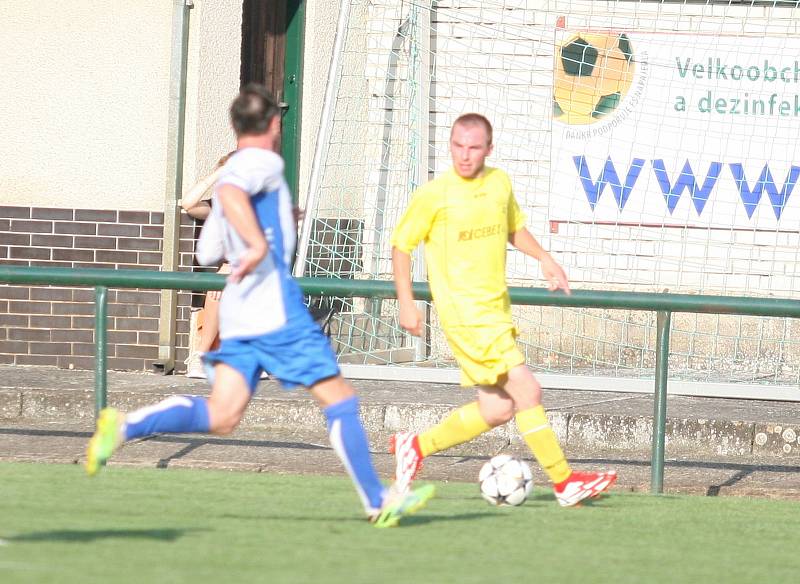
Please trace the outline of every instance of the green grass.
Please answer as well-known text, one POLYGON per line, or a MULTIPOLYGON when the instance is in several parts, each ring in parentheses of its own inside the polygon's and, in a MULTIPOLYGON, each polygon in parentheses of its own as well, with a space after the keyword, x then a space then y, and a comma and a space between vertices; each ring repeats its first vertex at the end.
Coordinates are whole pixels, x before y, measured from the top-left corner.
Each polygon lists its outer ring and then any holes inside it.
POLYGON ((475 484, 439 484, 439 496, 422 512, 397 529, 375 530, 361 516, 360 505, 346 478, 183 470, 109 468, 91 480, 77 466, 0 463, 0 583, 75 583, 316 583, 574 583, 797 582, 799 570, 800 507, 797 502, 748 499, 642 495, 617 493, 579 509, 560 509, 547 489, 540 490, 520 508, 492 509, 480 499, 475 484))

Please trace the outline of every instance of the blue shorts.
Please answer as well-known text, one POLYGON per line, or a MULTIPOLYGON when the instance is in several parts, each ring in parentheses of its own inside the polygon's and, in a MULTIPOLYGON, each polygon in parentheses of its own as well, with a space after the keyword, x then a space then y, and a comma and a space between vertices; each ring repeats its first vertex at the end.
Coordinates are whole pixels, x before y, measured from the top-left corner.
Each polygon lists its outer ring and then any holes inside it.
MULTIPOLYGON (((206 353, 203 358, 208 370, 217 363, 225 363, 241 373, 247 382, 251 393, 255 392, 262 370, 279 380, 284 389, 291 389, 299 386, 310 387, 325 379, 339 375, 340 370, 329 340, 315 322, 298 326, 284 327, 274 332, 251 338, 222 340, 218 350, 206 353)), ((209 380, 213 385, 213 377, 209 374, 209 380)))

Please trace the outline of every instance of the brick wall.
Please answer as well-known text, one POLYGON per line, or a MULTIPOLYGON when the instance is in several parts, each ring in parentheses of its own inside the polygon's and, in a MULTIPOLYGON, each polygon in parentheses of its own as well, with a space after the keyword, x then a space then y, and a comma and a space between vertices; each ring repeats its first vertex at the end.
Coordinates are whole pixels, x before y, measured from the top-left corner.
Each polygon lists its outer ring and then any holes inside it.
MULTIPOLYGON (((11 265, 83 268, 106 268, 159 270, 162 258, 163 214, 158 212, 0 206, 0 264, 11 265)), ((91 369, 94 365, 94 292, 92 288, 13 286, 0 284, 0 364, 52 365, 64 368, 91 369)), ((149 370, 157 357, 160 292, 151 290, 111 289, 109 293, 108 353, 110 369, 149 370)), ((190 309, 194 305, 202 305, 202 294, 179 292, 177 351, 178 370, 182 371, 187 353, 190 309)), ((200 227, 189 217, 183 214, 180 229, 180 270, 191 270, 194 243, 200 227)))

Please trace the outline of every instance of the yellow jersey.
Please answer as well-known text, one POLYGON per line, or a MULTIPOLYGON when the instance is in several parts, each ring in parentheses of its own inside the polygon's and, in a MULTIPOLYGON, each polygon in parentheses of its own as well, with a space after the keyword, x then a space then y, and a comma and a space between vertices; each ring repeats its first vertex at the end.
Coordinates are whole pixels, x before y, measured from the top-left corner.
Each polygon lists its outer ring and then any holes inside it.
POLYGON ((394 231, 391 240, 392 247, 409 254, 424 240, 428 278, 436 307, 444 329, 467 327, 494 327, 511 324, 511 311, 506 279, 506 254, 509 235, 524 227, 525 217, 516 202, 508 175, 500 169, 485 167, 481 175, 473 179, 464 179, 451 169, 416 190, 408 207, 394 231))

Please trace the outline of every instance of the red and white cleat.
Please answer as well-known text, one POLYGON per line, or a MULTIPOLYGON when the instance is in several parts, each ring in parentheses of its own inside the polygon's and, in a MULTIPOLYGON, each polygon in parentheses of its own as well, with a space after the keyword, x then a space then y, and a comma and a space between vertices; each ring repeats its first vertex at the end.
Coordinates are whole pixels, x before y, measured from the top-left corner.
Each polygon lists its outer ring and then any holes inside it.
POLYGON ((410 486, 422 467, 422 457, 419 451, 419 447, 416 435, 409 432, 400 432, 395 434, 390 438, 389 445, 389 452, 395 455, 396 462, 395 481, 394 489, 399 493, 406 493, 410 490, 410 486))
POLYGON ((617 471, 597 472, 585 472, 573 471, 571 475, 564 481, 554 486, 555 495, 559 504, 563 507, 575 506, 585 499, 597 497, 613 485, 617 478, 617 471))

